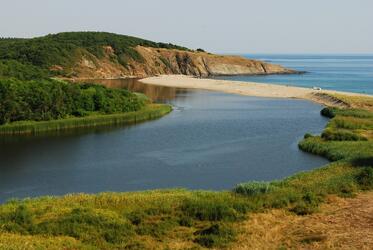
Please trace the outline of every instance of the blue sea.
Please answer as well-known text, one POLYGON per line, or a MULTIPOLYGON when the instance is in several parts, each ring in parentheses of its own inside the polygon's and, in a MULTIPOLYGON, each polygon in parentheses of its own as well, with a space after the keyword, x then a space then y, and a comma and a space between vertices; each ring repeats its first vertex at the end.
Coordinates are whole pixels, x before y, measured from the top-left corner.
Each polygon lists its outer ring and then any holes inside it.
POLYGON ((221 79, 225 79, 243 81, 250 81, 268 83, 274 83, 284 85, 290 85, 302 87, 310 87, 317 86, 323 89, 343 91, 369 94, 373 94, 373 55, 300 55, 282 55, 278 54, 274 55, 266 54, 245 54, 244 56, 248 58, 261 60, 270 63, 282 65, 286 67, 301 71, 306 71, 306 74, 294 75, 279 75, 257 76, 246 76, 218 77, 221 79))

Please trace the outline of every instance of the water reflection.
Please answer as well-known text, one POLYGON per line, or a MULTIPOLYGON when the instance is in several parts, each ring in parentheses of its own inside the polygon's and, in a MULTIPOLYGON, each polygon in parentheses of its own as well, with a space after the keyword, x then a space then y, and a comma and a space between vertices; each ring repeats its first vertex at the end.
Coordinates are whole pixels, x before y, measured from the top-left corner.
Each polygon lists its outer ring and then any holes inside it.
POLYGON ((143 93, 156 102, 168 102, 176 98, 176 97, 183 98, 183 96, 191 90, 177 88, 160 86, 145 84, 141 83, 138 79, 132 78, 134 79, 106 79, 86 80, 82 82, 89 82, 103 85, 110 88, 124 88, 129 90, 135 92, 143 93))

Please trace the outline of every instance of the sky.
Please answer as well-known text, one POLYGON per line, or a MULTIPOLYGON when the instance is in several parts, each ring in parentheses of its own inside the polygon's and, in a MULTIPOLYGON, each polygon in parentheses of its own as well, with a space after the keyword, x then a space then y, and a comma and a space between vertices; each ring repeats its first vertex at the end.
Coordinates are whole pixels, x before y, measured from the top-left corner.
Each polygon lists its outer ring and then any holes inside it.
POLYGON ((373 0, 228 0, 79 0, 0 0, 0 37, 32 37, 67 31, 104 31, 140 37, 155 41, 169 42, 195 49, 200 48, 217 53, 308 53, 312 54, 327 53, 373 53, 373 0))

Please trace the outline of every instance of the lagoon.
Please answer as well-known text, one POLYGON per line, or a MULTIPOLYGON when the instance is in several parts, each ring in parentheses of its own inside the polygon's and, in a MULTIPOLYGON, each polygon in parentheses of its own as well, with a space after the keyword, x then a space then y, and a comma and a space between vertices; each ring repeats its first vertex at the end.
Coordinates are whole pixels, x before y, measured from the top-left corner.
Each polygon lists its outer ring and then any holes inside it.
POLYGON ((174 106, 174 112, 160 119, 132 126, 103 128, 40 136, 4 137, 0 138, 0 202, 13 198, 33 197, 43 195, 58 195, 81 192, 92 193, 108 191, 133 191, 151 189, 178 188, 218 190, 229 189, 238 183, 253 180, 273 180, 318 167, 328 162, 323 158, 305 153, 298 149, 297 144, 306 132, 320 133, 328 120, 319 115, 321 106, 308 101, 249 97, 215 92, 180 89, 145 85, 133 80, 107 80, 100 82, 111 87, 122 87, 145 93, 158 102, 169 103, 174 106))

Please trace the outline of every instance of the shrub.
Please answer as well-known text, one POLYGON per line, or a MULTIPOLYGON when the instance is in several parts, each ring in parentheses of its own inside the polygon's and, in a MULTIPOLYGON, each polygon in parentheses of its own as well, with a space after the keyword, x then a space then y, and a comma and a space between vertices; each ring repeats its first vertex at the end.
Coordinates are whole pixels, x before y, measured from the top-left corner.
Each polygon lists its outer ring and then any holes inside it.
POLYGON ((342 197, 354 197, 355 194, 354 194, 357 190, 356 184, 354 183, 348 182, 344 182, 346 183, 341 183, 341 185, 339 187, 339 192, 337 194, 342 197))
POLYGON ((15 60, 0 60, 0 78, 6 78, 13 77, 22 80, 43 79, 48 78, 49 76, 49 72, 33 65, 28 63, 22 63, 15 60))
POLYGON ((304 139, 310 138, 314 136, 313 135, 309 133, 307 133, 304 135, 304 139))
POLYGON ((316 195, 312 192, 306 192, 303 196, 301 200, 295 203, 295 206, 289 210, 299 215, 305 215, 313 213, 318 210, 318 204, 319 204, 321 200, 319 196, 316 195))
POLYGON ((235 237, 235 233, 231 228, 224 225, 218 224, 213 224, 213 225, 205 229, 198 231, 194 234, 198 237, 196 237, 195 242, 201 245, 202 246, 210 248, 215 247, 224 247, 228 242, 233 241, 235 237))
POLYGON ((320 115, 330 118, 334 118, 336 114, 336 110, 335 108, 327 107, 325 108, 323 108, 320 113, 322 114, 320 115))
POLYGON ((13 222, 21 226, 27 226, 25 227, 32 225, 33 219, 32 220, 32 215, 28 208, 26 206, 22 205, 18 206, 14 213, 12 217, 13 222))
POLYGON ((182 226, 187 227, 191 227, 193 224, 193 220, 191 218, 184 216, 185 217, 181 217, 179 220, 179 225, 182 226))
POLYGON ((369 189, 373 188, 373 167, 364 167, 360 173, 356 176, 356 180, 359 185, 364 189, 369 189))
POLYGON ((137 226, 143 222, 147 215, 145 213, 141 212, 132 212, 132 213, 127 216, 127 217, 130 221, 132 224, 137 226))

